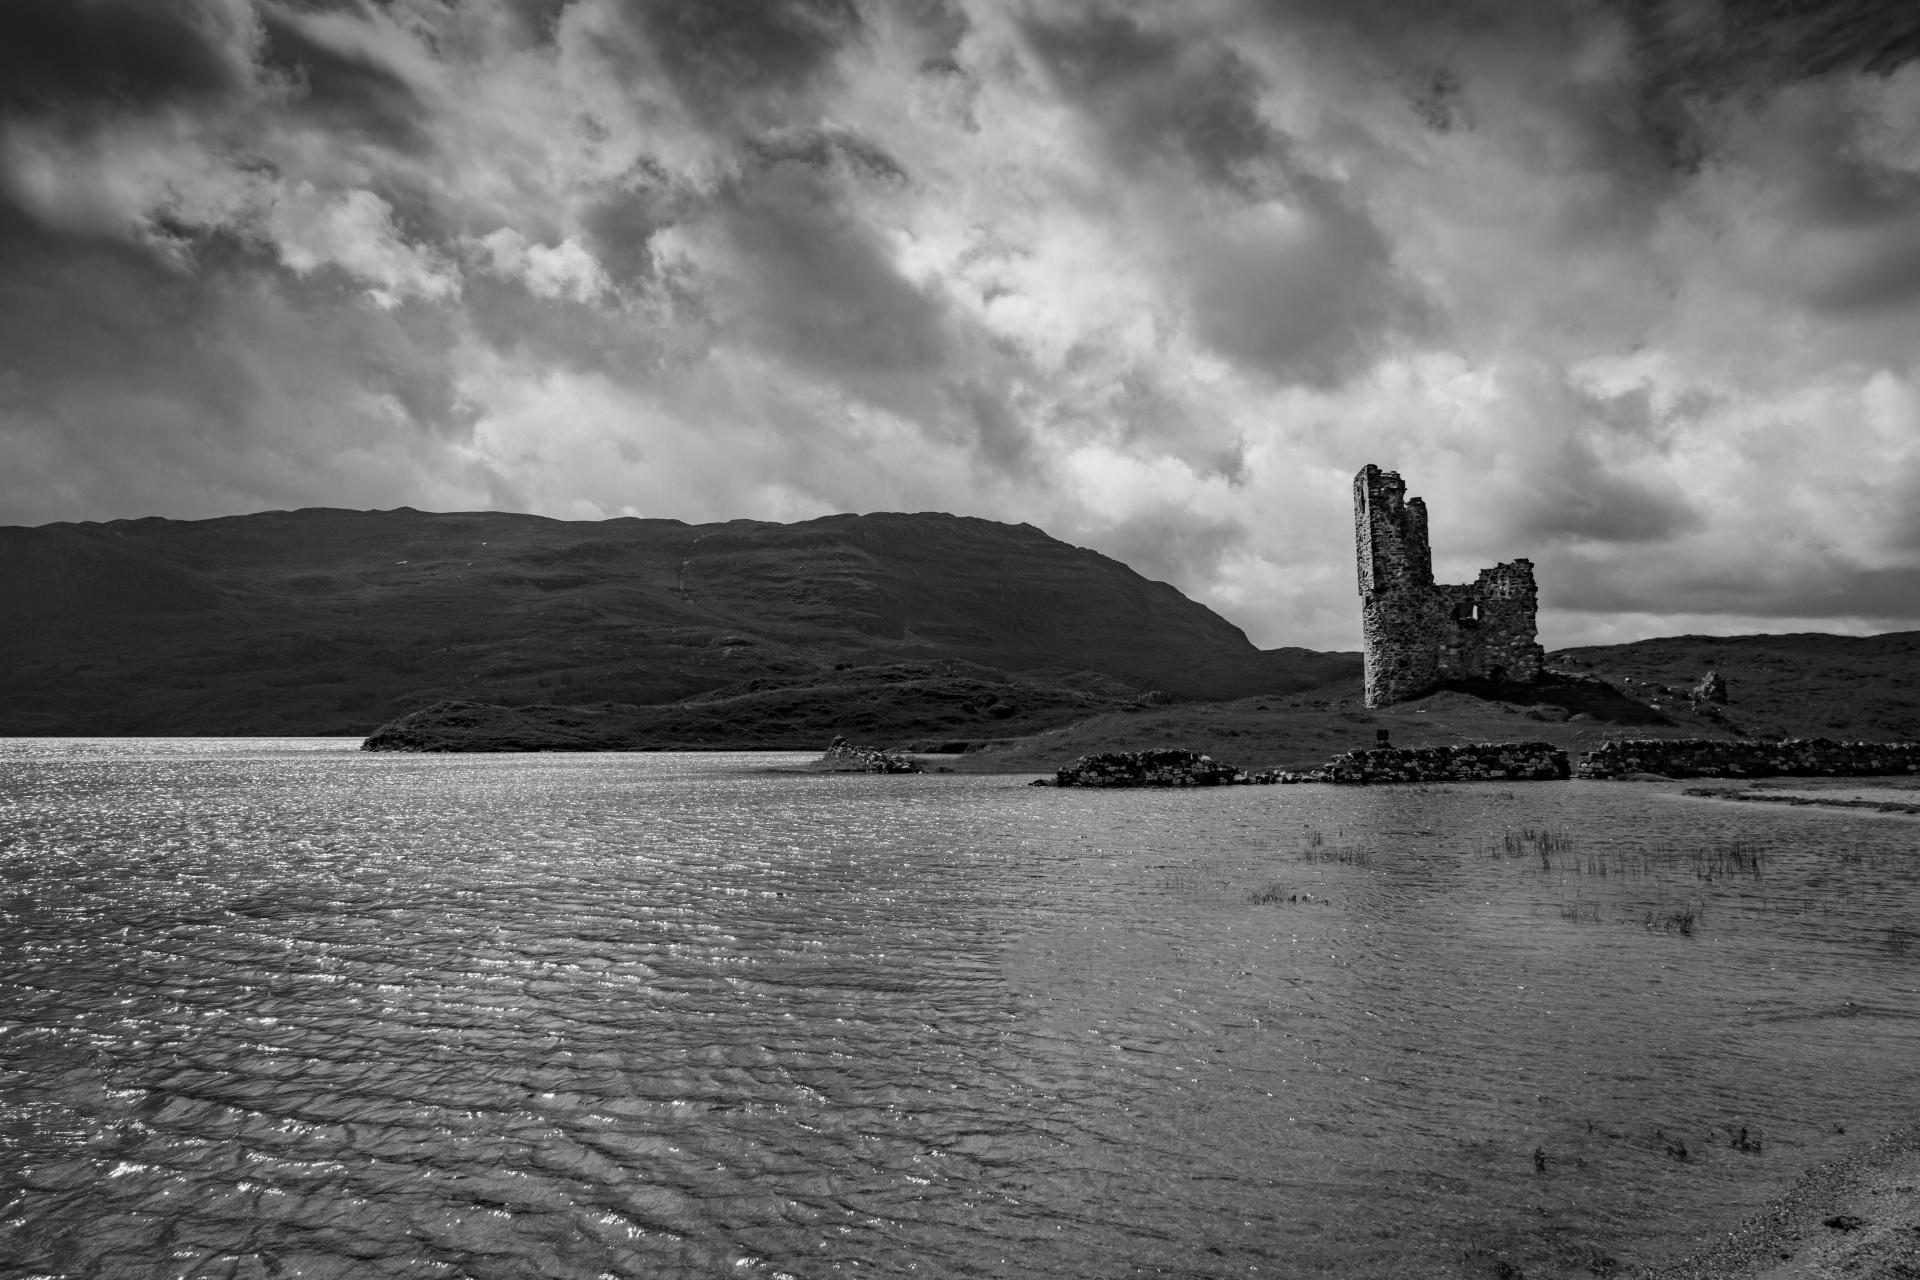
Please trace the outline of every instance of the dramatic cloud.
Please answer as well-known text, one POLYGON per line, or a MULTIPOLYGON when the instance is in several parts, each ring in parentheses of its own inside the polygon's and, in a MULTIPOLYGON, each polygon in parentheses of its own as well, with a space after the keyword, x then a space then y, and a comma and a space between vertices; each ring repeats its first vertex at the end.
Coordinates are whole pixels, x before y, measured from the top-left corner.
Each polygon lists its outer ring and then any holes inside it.
POLYGON ((1920 627, 1920 16, 1901 3, 1770 5, 1719 0, 887 0, 16 0, 0 8, 0 521, 200 516, 301 505, 519 508, 567 517, 800 518, 841 510, 942 509, 1030 523, 1115 555, 1215 605, 1265 644, 1355 645, 1349 478, 1366 461, 1402 471, 1433 510, 1437 568, 1457 581, 1492 560, 1530 554, 1541 568, 1549 644, 1662 632, 1920 627))

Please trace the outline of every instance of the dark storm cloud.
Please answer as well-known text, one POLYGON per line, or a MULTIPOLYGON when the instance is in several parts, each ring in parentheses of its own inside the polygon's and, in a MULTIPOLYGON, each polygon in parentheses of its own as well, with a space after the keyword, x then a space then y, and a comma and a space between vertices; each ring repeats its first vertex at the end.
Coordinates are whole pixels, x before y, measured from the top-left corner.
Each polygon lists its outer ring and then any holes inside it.
POLYGON ((1247 529, 1235 518, 1208 517, 1185 511, 1163 511, 1143 515, 1106 534, 1100 548, 1151 580, 1172 582, 1191 581, 1210 574, 1221 558, 1245 540, 1247 529))
POLYGON ((1883 76, 1920 57, 1920 10, 1902 0, 1612 0, 1610 7, 1629 22, 1651 94, 1660 97, 1749 95, 1799 80, 1835 73, 1860 71, 1883 76))
POLYGON ((953 56, 972 26, 964 6, 956 0, 899 0, 878 16, 902 21, 909 39, 906 44, 918 71, 949 75, 960 70, 953 56))
POLYGON ((1701 526, 1701 517, 1672 485, 1609 473, 1583 450, 1573 450, 1575 456, 1542 480, 1541 487, 1515 514, 1512 526, 1517 534, 1538 545, 1577 539, 1632 545, 1664 542, 1701 526))
POLYGON ((762 142, 755 159, 717 201, 712 212, 747 271, 738 279, 740 318, 767 342, 815 370, 850 375, 927 374, 940 368, 948 346, 942 307, 904 277, 867 223, 853 212, 849 184, 865 180, 894 181, 899 169, 870 148, 808 132, 785 142, 762 142))
POLYGON ((244 24, 223 7, 186 0, 9 0, 0 6, 0 112, 63 115, 110 111, 140 111, 218 96, 239 88, 246 65, 229 51, 244 35, 244 24))
POLYGON ((404 151, 424 152, 430 144, 425 129, 427 112, 414 88, 389 67, 383 67, 365 50, 333 45, 318 37, 297 15, 264 6, 260 12, 266 36, 262 57, 263 65, 289 79, 295 90, 296 113, 315 126, 347 136, 357 136, 404 151))
POLYGON ((846 0, 621 0, 621 9, 657 57, 660 70, 672 81, 686 105, 710 124, 766 126, 780 122, 784 111, 823 74, 840 48, 857 37, 863 25, 857 8, 846 0))
POLYGON ((1195 245, 1192 303, 1199 332, 1217 350, 1262 376, 1318 387, 1335 387, 1366 366, 1396 335, 1419 324, 1425 307, 1395 273, 1386 239, 1365 219, 1328 201, 1307 203, 1310 213, 1279 226, 1231 228, 1195 245))
POLYGON ((1920 292, 1920 173, 1872 153, 1873 124, 1863 119, 1859 105, 1835 94, 1788 93, 1763 134, 1738 137, 1733 144, 1767 156, 1779 214, 1791 229, 1771 267, 1785 287, 1809 305, 1834 314, 1881 310, 1910 301, 1920 292))
POLYGON ((516 33, 524 44, 544 44, 552 40, 562 16, 572 0, 503 0, 505 9, 515 20, 516 33))
POLYGON ((731 279, 709 300, 723 333, 748 337, 759 350, 777 353, 809 376, 826 380, 860 401, 915 423, 933 439, 964 444, 988 467, 1017 465, 1029 445, 1028 432, 1008 401, 1003 360, 968 349, 975 344, 944 300, 906 277, 860 205, 869 195, 884 199, 911 186, 907 170, 877 144, 841 130, 791 129, 762 134, 743 147, 741 169, 698 219, 724 233, 731 279))
POLYGON ((691 193, 676 190, 666 176, 656 171, 635 173, 584 206, 580 219, 595 257, 615 283, 645 282, 653 277, 656 268, 651 246, 654 235, 692 215, 698 201, 691 193))
POLYGON ((357 289, 322 275, 303 280, 280 273, 258 248, 217 235, 202 243, 194 272, 183 272, 133 244, 96 237, 76 237, 0 213, 0 392, 0 439, 40 461, 34 473, 12 470, 0 484, 0 501, 15 511, 44 511, 50 498, 84 493, 97 510, 136 514, 302 504, 315 496, 314 479, 324 477, 402 498, 410 492, 404 469, 381 477, 356 473, 351 457, 360 450, 408 452, 382 437, 396 428, 424 439, 460 431, 464 416, 444 359, 450 340, 447 318, 423 307, 373 314, 352 304, 357 289))
POLYGON ((1126 162, 1157 155, 1184 158, 1205 180, 1243 188, 1249 180, 1243 166, 1276 153, 1280 143, 1256 110, 1262 86, 1258 76, 1228 48, 1200 46, 1173 33, 1149 29, 1132 13, 1097 8, 1068 18, 1029 17, 1021 24, 1027 39, 1064 93, 1080 104, 1126 162))
POLYGON ((1215 424, 1198 419, 1182 400, 1170 394, 1149 368, 1135 368, 1119 375, 1110 401, 1101 405, 1101 415, 1090 415, 1087 427, 1091 432, 1116 431, 1119 438, 1136 447, 1157 448, 1177 458, 1197 475, 1236 484, 1246 479, 1244 440, 1222 433, 1215 424))
POLYGON ((1920 568, 1866 568, 1832 557, 1788 576, 1769 572, 1765 566, 1703 572, 1681 562, 1633 569, 1604 560, 1550 553, 1539 558, 1544 604, 1552 608, 1595 614, 1670 612, 1695 616, 1725 614, 1751 619, 1920 619, 1920 568))
POLYGON ((1259 107, 1267 83, 1224 41, 1198 40, 1179 30, 1150 28, 1136 11, 1095 7, 1071 17, 1027 18, 1021 30, 1063 94, 1078 104, 1124 166, 1176 162, 1254 211, 1264 204, 1284 208, 1284 217, 1248 216, 1190 230, 1192 309, 1198 331, 1216 350, 1262 376, 1312 386, 1335 386, 1364 367, 1395 334, 1421 324, 1427 310, 1414 287, 1396 272, 1388 239, 1332 179, 1306 165, 1289 139, 1269 125, 1259 107))

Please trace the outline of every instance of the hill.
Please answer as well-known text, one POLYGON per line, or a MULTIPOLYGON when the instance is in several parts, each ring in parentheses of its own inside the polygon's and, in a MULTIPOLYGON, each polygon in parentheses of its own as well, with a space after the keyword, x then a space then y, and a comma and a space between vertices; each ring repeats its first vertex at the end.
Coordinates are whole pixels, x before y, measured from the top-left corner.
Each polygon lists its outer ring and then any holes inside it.
MULTIPOLYGON (((742 520, 703 525, 640 518, 581 523, 499 512, 427 513, 404 508, 373 513, 319 508, 196 521, 150 519, 0 529, 0 734, 364 734, 391 718, 449 699, 493 704, 658 705, 725 691, 735 698, 783 686, 812 687, 818 704, 900 684, 886 672, 900 664, 958 662, 975 672, 1123 701, 1153 689, 1200 700, 1305 689, 1358 672, 1359 655, 1256 649, 1234 625, 1165 584, 1031 527, 935 513, 840 515, 791 524, 742 520)), ((930 702, 879 718, 875 730, 913 731, 946 696, 929 693, 930 702)), ((795 724, 819 718, 788 709, 795 724)))
POLYGON ((1549 655, 1548 664, 1595 675, 1656 708, 1672 709, 1681 694, 1708 670, 1716 670, 1731 683, 1725 719, 1743 732, 1762 737, 1827 737, 1872 740, 1920 740, 1920 632, 1897 632, 1863 637, 1810 633, 1716 637, 1691 635, 1644 640, 1620 645, 1569 648, 1549 655))
POLYGON ((840 733, 889 749, 944 753, 943 766, 961 772, 1050 772, 1088 753, 1166 748, 1197 750, 1247 768, 1307 769, 1323 763, 1332 752, 1370 745, 1383 729, 1396 745, 1414 747, 1485 741, 1544 740, 1579 754, 1615 737, 1717 738, 1841 736, 1884 740, 1920 738, 1903 692, 1920 676, 1920 633, 1862 638, 1827 636, 1678 637, 1550 654, 1549 679, 1523 686, 1469 682, 1388 708, 1365 709, 1360 681, 1352 677, 1303 692, 1171 705, 1143 701, 1118 684, 1073 691, 1049 684, 1023 689, 1003 675, 982 669, 901 666, 832 673, 807 682, 723 691, 663 707, 436 707, 385 727, 368 745, 396 749, 669 749, 720 746, 814 748, 840 733), (1728 704, 1696 703, 1684 694, 1706 671, 1709 657, 1733 690, 1728 704))
POLYGON ((1142 703, 1121 685, 1120 694, 1077 689, 1053 682, 1022 680, 988 668, 941 662, 935 665, 903 664, 822 674, 814 679, 719 691, 668 704, 638 706, 613 703, 508 707, 453 701, 438 703, 383 725, 365 740, 367 749, 425 751, 815 749, 842 735, 907 744, 915 751, 962 753, 1011 735, 1025 735, 1142 703))
POLYGON ((1360 681, 1351 679, 1295 695, 1160 707, 1123 706, 976 750, 949 766, 962 771, 1047 772, 1063 767, 1082 754, 1167 747, 1191 748, 1251 769, 1315 767, 1335 752, 1370 745, 1383 728, 1397 746, 1420 747, 1477 741, 1544 740, 1578 754, 1612 737, 1776 738, 1825 737, 1887 741, 1920 739, 1920 631, 1863 637, 1813 633, 1727 637, 1684 636, 1561 650, 1548 654, 1549 679, 1537 685, 1466 684, 1383 709, 1365 709, 1360 681), (1696 704, 1684 695, 1710 669, 1729 681, 1727 704, 1696 704))

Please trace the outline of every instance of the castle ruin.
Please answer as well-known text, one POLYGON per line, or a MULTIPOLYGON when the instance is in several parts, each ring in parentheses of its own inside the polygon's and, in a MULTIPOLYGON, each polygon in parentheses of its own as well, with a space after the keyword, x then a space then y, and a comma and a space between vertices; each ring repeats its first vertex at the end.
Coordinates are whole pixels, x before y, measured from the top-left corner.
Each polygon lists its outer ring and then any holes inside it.
POLYGON ((1540 679, 1545 653, 1536 640, 1537 595, 1531 560, 1519 559, 1482 570, 1471 585, 1434 584, 1425 503, 1418 497, 1408 499, 1402 477, 1369 464, 1354 477, 1355 529, 1364 641, 1365 704, 1375 708, 1420 696, 1451 680, 1482 679, 1526 684, 1540 679))

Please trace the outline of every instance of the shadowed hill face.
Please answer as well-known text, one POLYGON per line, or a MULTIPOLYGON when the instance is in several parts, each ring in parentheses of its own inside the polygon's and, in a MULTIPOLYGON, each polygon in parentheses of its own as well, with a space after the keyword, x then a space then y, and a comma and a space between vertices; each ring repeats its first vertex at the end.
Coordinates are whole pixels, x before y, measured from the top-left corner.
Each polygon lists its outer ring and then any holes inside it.
POLYGON ((309 509, 185 523, 158 519, 0 529, 0 733, 357 733, 412 707, 449 697, 495 702, 659 703, 756 680, 801 682, 838 667, 950 658, 1014 671, 1087 672, 1199 699, 1305 688, 1353 673, 1358 656, 1256 650, 1236 627, 1168 586, 1033 528, 933 513, 834 516, 790 525, 743 520, 695 527, 668 520, 561 521, 503 513, 425 513, 404 509, 380 512, 309 509))

